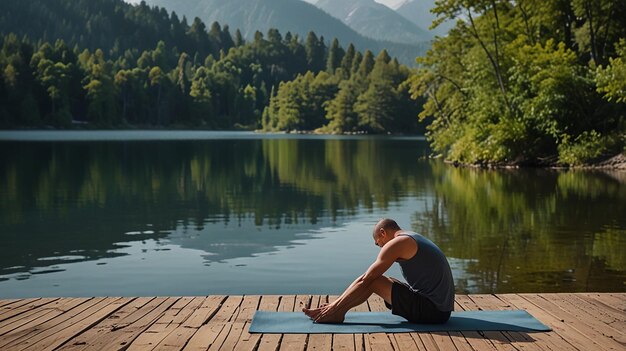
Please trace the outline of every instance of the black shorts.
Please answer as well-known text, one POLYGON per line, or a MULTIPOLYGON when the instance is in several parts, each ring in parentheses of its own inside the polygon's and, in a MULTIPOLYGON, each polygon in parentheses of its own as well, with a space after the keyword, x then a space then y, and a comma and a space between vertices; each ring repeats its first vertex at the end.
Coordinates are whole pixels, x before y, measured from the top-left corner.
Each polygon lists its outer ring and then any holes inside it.
POLYGON ((447 322, 451 313, 450 311, 444 312, 440 311, 429 299, 412 290, 406 285, 395 280, 392 286, 392 305, 385 302, 386 306, 391 310, 392 314, 400 316, 413 323, 420 323, 439 324, 447 322))

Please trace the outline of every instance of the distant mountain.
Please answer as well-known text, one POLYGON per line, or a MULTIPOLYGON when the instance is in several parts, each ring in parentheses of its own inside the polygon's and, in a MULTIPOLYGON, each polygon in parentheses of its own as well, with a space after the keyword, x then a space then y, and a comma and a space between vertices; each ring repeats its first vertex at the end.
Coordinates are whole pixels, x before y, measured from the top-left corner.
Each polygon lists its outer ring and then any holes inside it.
POLYGON ((389 54, 398 58, 400 62, 407 64, 414 64, 415 57, 424 54, 429 47, 429 42, 415 42, 411 45, 379 41, 363 36, 342 22, 313 5, 299 0, 200 0, 196 1, 182 0, 145 0, 148 4, 161 6, 170 11, 174 11, 180 16, 186 16, 190 22, 197 16, 210 26, 212 22, 216 21, 223 25, 229 25, 232 34, 239 27, 244 37, 249 39, 253 37, 255 32, 259 31, 265 34, 269 28, 278 28, 283 35, 288 31, 305 39, 309 31, 315 32, 318 37, 323 36, 327 46, 335 36, 345 48, 351 42, 360 50, 369 49, 376 53, 384 48, 388 50, 389 54))
POLYGON ((315 5, 335 17, 340 19, 351 28, 363 35, 374 39, 402 43, 413 43, 431 40, 433 35, 425 29, 430 25, 430 22, 426 22, 422 25, 407 19, 388 7, 373 0, 318 0, 315 5))
MULTIPOLYGON (((407 0, 396 8, 396 12, 412 22, 425 28, 429 28, 436 16, 429 10, 434 7, 435 0, 407 0)), ((444 36, 446 35, 450 28, 454 27, 454 22, 444 22, 436 28, 430 31, 433 35, 444 36)))

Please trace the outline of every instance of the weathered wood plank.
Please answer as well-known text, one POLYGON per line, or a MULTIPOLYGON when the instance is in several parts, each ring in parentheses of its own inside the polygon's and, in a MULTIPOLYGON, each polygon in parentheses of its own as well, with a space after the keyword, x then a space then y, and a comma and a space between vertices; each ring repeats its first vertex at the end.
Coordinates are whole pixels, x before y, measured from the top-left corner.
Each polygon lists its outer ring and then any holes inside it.
POLYGON ((601 334, 586 325, 570 313, 565 311, 539 295, 533 294, 520 294, 521 297, 529 301, 548 313, 561 320, 564 324, 564 329, 567 330, 576 331, 578 335, 584 336, 585 341, 580 344, 583 345, 589 345, 590 347, 601 348, 607 350, 623 350, 623 346, 614 340, 607 338, 601 334), (592 345, 589 341, 592 341, 592 345))
MULTIPOLYGON (((213 303, 209 310, 216 310, 207 316, 206 324, 202 324, 188 341, 183 350, 205 350, 217 344, 217 349, 221 346, 226 337, 223 333, 227 322, 228 322, 243 300, 243 296, 229 296, 221 299, 216 306, 217 300, 209 298, 205 301, 213 303)), ((191 316, 190 320, 195 319, 196 326, 200 317, 191 316)))
MULTIPOLYGON (((492 334, 487 334, 483 332, 471 331, 465 331, 461 333, 474 350, 497 350, 497 348, 493 341, 490 338, 492 334)), ((467 296, 457 295, 456 298, 456 305, 457 310, 466 311, 474 311, 483 309, 467 296)))
POLYGON ((213 314, 211 316, 207 324, 202 325, 189 340, 182 350, 206 350, 210 348, 219 349, 223 343, 230 330, 230 325, 227 324, 239 307, 243 300, 243 296, 228 296, 224 301, 219 304, 219 309, 213 314))
POLYGON ((583 293, 578 295, 580 295, 595 299, 597 301, 603 305, 610 310, 612 310, 620 314, 626 313, 626 308, 621 307, 619 302, 614 300, 614 298, 609 296, 605 296, 605 294, 595 293, 583 293))
MULTIPOLYGON (((277 350, 282 336, 282 334, 265 334, 260 337, 260 339, 257 351, 273 351, 277 350)), ((274 295, 269 296, 263 296, 260 301, 259 310, 264 311, 278 311, 279 308, 282 301, 285 297, 274 295)))
MULTIPOLYGON (((46 299, 30 299, 16 300, 0 305, 0 318, 6 310, 20 311, 0 322, 0 350, 81 350, 85 349, 172 350, 278 350, 401 350, 435 350, 466 351, 477 350, 542 351, 625 350, 625 328, 617 328, 626 324, 626 312, 620 309, 626 294, 577 293, 573 294, 514 294, 457 296, 457 309, 525 309, 555 330, 551 333, 487 332, 412 333, 340 334, 329 335, 321 334, 251 334, 247 332, 252 315, 257 309, 299 311, 304 305, 318 306, 322 303, 336 300, 336 296, 224 296, 156 298, 76 298, 46 299)), ((383 300, 374 295, 366 303, 351 309, 355 311, 386 311, 383 300)))
MULTIPOLYGON (((369 340, 369 334, 354 334, 355 345, 355 349, 358 351, 364 350, 367 351, 371 351, 371 346, 369 340)), ((355 307, 352 309, 355 311, 365 312, 369 311, 369 304, 367 301, 355 307)))
POLYGON ((231 331, 224 343, 220 349, 225 351, 234 350, 241 350, 254 349, 260 338, 260 334, 252 334, 248 333, 247 328, 255 312, 258 308, 260 302, 261 296, 255 295, 246 295, 234 319, 231 331))
POLYGON ((2 308, 11 304, 24 300, 25 299, 0 299, 0 308, 2 308))
POLYGON ((18 326, 16 325, 14 329, 12 325, 5 326, 9 330, 0 337, 0 348, 5 347, 11 343, 19 342, 19 340, 36 335, 45 329, 39 326, 48 322, 79 305, 88 301, 90 299, 82 298, 78 298, 74 299, 62 299, 54 303, 54 309, 42 311, 33 318, 18 326))
MULTIPOLYGON (((502 335, 502 338, 498 337, 491 339, 497 349, 520 350, 543 350, 539 346, 533 343, 534 339, 526 333, 510 332, 492 332, 488 334, 485 332, 485 336, 489 338, 491 334, 502 335), (505 347, 500 347, 502 343, 505 347)), ((499 299, 493 295, 477 294, 464 297, 475 303, 475 307, 484 310, 501 310, 512 309, 509 305, 504 303, 499 299)))
POLYGON ((47 304, 58 300, 58 298, 40 298, 36 299, 26 299, 4 307, 0 309, 0 322, 3 322, 7 320, 12 319, 20 318, 21 315, 30 311, 36 310, 43 306, 47 304))
POLYGON ((105 298, 95 298, 65 313, 57 319, 62 322, 50 327, 46 327, 44 322, 42 326, 43 332, 31 337, 17 345, 17 349, 32 350, 52 350, 60 346, 77 335, 90 328, 104 318, 117 309, 123 304, 129 301, 128 299, 122 301, 118 298, 109 299, 105 298))
MULTIPOLYGON (((342 350, 355 351, 355 342, 354 335, 350 334, 333 334, 331 343, 332 347, 332 350, 342 350)), ((328 303, 332 303, 337 300, 338 296, 332 295, 334 296, 328 296, 328 303)))
MULTIPOLYGON (((286 350, 301 351, 305 350, 307 345, 308 335, 306 334, 284 334, 279 347, 279 350, 286 350)), ((315 307, 319 305, 319 296, 303 295, 297 295, 294 301, 293 311, 301 311, 302 306, 310 306, 315 307)))
POLYGON ((589 305, 583 302, 581 302, 570 294, 543 294, 540 296, 547 300, 573 316, 579 321, 605 337, 615 340, 622 345, 626 345, 626 331, 615 329, 598 318, 599 313, 595 309, 591 311, 587 310, 589 305))
POLYGON ((127 350, 150 350, 154 349, 165 350, 181 350, 188 339, 183 339, 183 334, 196 332, 190 328, 183 328, 181 333, 181 324, 197 309, 202 305, 205 299, 204 297, 182 297, 170 308, 153 324, 144 332, 131 343, 127 350))
MULTIPOLYGON (((14 318, 5 319, 4 321, 0 322, 0 335, 3 335, 15 330, 24 325, 28 324, 31 326, 36 325, 61 313, 59 309, 76 299, 58 299, 54 301, 25 312, 14 318), (42 317, 47 315, 47 319, 42 317)), ((85 301, 85 298, 80 301, 85 301)))
POLYGON ((456 333, 453 335, 447 332, 426 332, 424 333, 411 333, 415 343, 418 350, 438 350, 447 351, 468 350, 472 350, 471 346, 460 333, 456 333))
POLYGON ((567 294, 578 301, 581 301, 581 306, 585 306, 586 303, 594 311, 590 311, 594 316, 596 318, 611 326, 615 329, 622 331, 626 331, 626 312, 621 312, 617 309, 611 308, 607 306, 591 296, 587 296, 584 294, 567 294))
POLYGON ((111 326, 111 318, 106 319, 92 330, 108 331, 95 338, 83 339, 83 334, 77 337, 67 343, 67 349, 111 350, 115 350, 128 347, 137 337, 151 326, 169 308, 177 302, 178 297, 159 297, 153 299, 135 311, 130 313, 120 321, 111 326), (82 339, 86 341, 78 341, 82 339))
POLYGON ((563 328, 561 320, 546 312, 517 294, 501 294, 496 296, 513 307, 525 310, 531 314, 536 318, 553 329, 553 332, 543 333, 534 333, 533 337, 544 345, 552 350, 579 350, 584 351, 586 349, 575 346, 586 343, 584 336, 582 339, 579 334, 575 333, 572 337, 569 332, 563 328))
POLYGON ((218 295, 216 296, 209 296, 205 298, 201 306, 194 311, 183 323, 184 328, 185 327, 198 329, 207 323, 217 312, 225 301, 227 297, 225 296, 218 295))
MULTIPOLYGON (((371 333, 369 339, 370 346, 374 350, 394 350, 395 339, 392 334, 389 335, 385 333, 371 333)), ((375 312, 378 311, 388 311, 384 303, 383 299, 376 295, 369 296, 368 303, 371 311, 375 312)))
MULTIPOLYGON (((331 350, 332 344, 332 334, 312 334, 308 336, 307 350, 314 350, 319 351, 317 350, 327 351, 331 350)), ((319 302, 311 307, 318 307, 324 304, 328 303, 328 296, 324 295, 320 296, 316 296, 316 301, 319 302)))
POLYGON ((87 345, 93 344, 97 339, 105 337, 110 333, 119 329, 123 328, 137 320, 147 313, 145 306, 154 301, 155 297, 140 297, 129 302, 121 308, 113 313, 93 327, 69 341, 61 347, 64 350, 78 350, 83 348, 87 345))
POLYGON ((10 303, 5 303, 2 308, 3 312, 5 309, 8 310, 13 309, 18 307, 21 306, 29 304, 41 299, 43 299, 39 297, 35 298, 16 299, 10 300, 0 300, 1 301, 7 301, 10 303))

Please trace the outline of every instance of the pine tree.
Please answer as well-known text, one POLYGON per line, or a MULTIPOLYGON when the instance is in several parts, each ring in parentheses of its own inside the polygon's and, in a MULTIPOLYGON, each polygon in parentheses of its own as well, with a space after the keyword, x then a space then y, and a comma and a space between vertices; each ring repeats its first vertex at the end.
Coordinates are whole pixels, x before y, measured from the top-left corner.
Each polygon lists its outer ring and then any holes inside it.
POLYGON ((326 71, 331 74, 334 74, 336 69, 340 67, 341 60, 343 59, 343 49, 339 45, 337 38, 335 38, 332 43, 329 49, 327 60, 326 71))

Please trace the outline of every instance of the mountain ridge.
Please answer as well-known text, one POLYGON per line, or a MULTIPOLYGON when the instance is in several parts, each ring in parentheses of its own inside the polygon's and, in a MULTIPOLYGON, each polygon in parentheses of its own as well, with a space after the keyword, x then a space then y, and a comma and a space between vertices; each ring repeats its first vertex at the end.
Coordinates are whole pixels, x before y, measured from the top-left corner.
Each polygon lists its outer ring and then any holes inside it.
POLYGON ((251 39, 257 31, 264 34, 271 28, 277 28, 283 35, 289 32, 304 39, 309 31, 313 31, 318 37, 324 36, 326 45, 330 45, 333 38, 337 38, 344 47, 350 43, 354 44, 356 48, 363 51, 368 49, 376 53, 386 48, 390 55, 397 57, 400 62, 413 65, 416 57, 424 54, 430 45, 430 42, 418 42, 411 44, 376 40, 362 35, 339 20, 310 3, 298 0, 230 0, 226 2, 218 0, 202 0, 194 3, 183 0, 146 0, 147 4, 163 7, 170 11, 174 11, 181 16, 186 16, 190 21, 193 17, 198 17, 208 24, 216 21, 223 25, 228 25, 233 33, 238 27, 245 38, 251 39))
POLYGON ((395 11, 383 4, 378 3, 373 0, 318 0, 313 4, 326 12, 330 15, 339 19, 357 32, 365 36, 378 40, 382 40, 401 43, 411 44, 417 42, 432 40, 432 34, 418 24, 414 23, 395 11))

